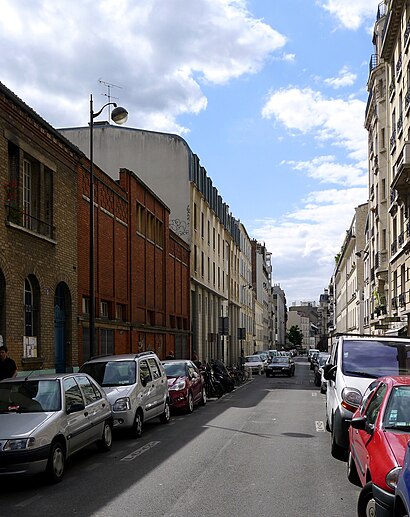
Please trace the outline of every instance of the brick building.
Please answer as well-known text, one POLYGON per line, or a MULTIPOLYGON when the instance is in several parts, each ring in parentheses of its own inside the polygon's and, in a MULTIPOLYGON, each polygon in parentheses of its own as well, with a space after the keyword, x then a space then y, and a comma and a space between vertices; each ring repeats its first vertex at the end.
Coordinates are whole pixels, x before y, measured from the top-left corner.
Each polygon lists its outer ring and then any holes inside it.
POLYGON ((80 152, 8 89, 0 83, 0 176, 2 200, 0 210, 0 341, 8 346, 10 356, 15 359, 19 371, 30 371, 37 368, 63 370, 77 365, 78 352, 76 327, 77 305, 77 211, 76 206, 77 174, 80 152))
MULTIPOLYGON (((179 357, 190 357, 189 298, 190 287, 189 246, 169 228, 169 208, 131 171, 121 168, 117 182, 95 166, 94 171, 95 243, 96 353, 133 353, 152 349, 163 359, 171 350, 179 357)), ((88 311, 89 303, 89 241, 78 239, 79 270, 78 291, 79 295, 78 304, 82 309, 79 319, 79 333, 82 344, 80 352, 80 363, 89 357, 88 311)), ((79 235, 89 235, 89 175, 86 167, 83 171, 78 193, 79 219, 79 235)))
MULTIPOLYGON (((2 199, 0 208, 0 342, 6 344, 20 372, 35 370, 64 371, 76 368, 89 354, 88 328, 89 286, 89 161, 85 155, 0 82, 0 176, 2 199)), ((95 166, 94 201, 95 223, 95 293, 97 353, 122 353, 154 349, 161 358, 172 350, 180 357, 190 357, 190 263, 189 246, 169 228, 169 208, 134 173, 125 169, 120 171, 118 179, 113 179, 95 166)))

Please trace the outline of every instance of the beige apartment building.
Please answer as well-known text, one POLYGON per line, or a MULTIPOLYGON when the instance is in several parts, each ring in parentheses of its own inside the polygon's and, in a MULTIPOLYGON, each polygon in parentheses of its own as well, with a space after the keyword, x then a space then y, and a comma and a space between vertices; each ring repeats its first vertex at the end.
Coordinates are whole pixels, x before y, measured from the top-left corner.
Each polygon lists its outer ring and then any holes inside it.
POLYGON ((336 333, 363 333, 363 324, 366 312, 364 300, 364 272, 368 254, 365 248, 365 228, 368 212, 368 202, 357 207, 350 227, 346 234, 345 239, 340 252, 336 259, 336 264, 333 276, 333 292, 335 303, 335 329, 336 333))
POLYGON ((371 334, 407 332, 408 316, 410 309, 409 286, 410 288, 408 251, 410 246, 410 184, 410 146, 409 137, 410 119, 410 62, 409 58, 410 28, 410 3, 402 0, 390 0, 379 4, 373 35, 374 54, 370 58, 368 89, 369 93, 365 119, 365 124, 369 137, 369 216, 366 236, 369 253, 369 270, 367 291, 369 310, 366 331, 371 334))
MULTIPOLYGON (((191 247, 191 317, 192 349, 202 361, 217 357, 230 365, 239 361, 241 345, 251 348, 254 329, 254 305, 249 268, 250 246, 246 231, 232 214, 197 156, 191 150, 186 141, 177 135, 114 126, 104 123, 94 125, 94 161, 109 174, 122 168, 133 170, 170 208, 169 227, 191 247), (245 337, 240 340, 240 328, 245 328, 245 337)), ((89 128, 64 128, 60 132, 87 154, 89 150, 89 128)))

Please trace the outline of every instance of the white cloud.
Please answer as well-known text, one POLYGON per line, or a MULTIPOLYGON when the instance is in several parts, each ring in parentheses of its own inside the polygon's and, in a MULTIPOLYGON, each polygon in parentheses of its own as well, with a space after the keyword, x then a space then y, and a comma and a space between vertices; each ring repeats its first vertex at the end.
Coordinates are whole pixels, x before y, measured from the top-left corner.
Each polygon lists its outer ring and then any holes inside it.
POLYGON ((251 15, 244 0, 198 0, 191 2, 180 0, 113 0, 73 2, 69 0, 18 0, 1 0, 2 12, 0 19, 0 68, 3 72, 2 81, 52 124, 58 126, 83 124, 89 92, 104 91, 97 83, 98 78, 122 87, 111 92, 113 96, 119 97, 130 113, 129 124, 138 127, 183 133, 186 129, 176 123, 177 116, 187 113, 198 113, 206 107, 207 100, 200 86, 205 82, 219 85, 244 75, 258 72, 274 52, 282 48, 286 42, 286 38, 267 24, 251 15), (69 99, 71 108, 67 109, 65 99, 69 99))
POLYGON ((347 164, 337 163, 335 156, 320 156, 308 161, 303 162, 292 161, 282 162, 291 166, 294 170, 306 172, 308 176, 319 181, 321 183, 326 183, 342 185, 346 187, 355 186, 366 186, 368 181, 367 170, 362 168, 357 164, 347 164))
POLYGON ((272 277, 274 283, 280 283, 285 290, 288 302, 311 299, 312 285, 316 291, 318 296, 328 285, 335 265, 334 257, 340 250, 346 231, 350 226, 354 213, 354 207, 366 202, 368 193, 367 188, 352 188, 348 189, 334 189, 312 192, 303 201, 302 207, 285 215, 281 220, 266 219, 262 221, 255 221, 249 225, 250 233, 259 241, 265 243, 268 250, 272 252, 272 259, 273 268, 272 277))
POLYGON ((348 151, 348 157, 359 162, 367 158, 367 136, 363 125, 365 109, 365 103, 355 98, 345 99, 334 98, 327 99, 320 93, 309 88, 301 89, 294 87, 287 87, 271 93, 262 110, 262 116, 267 119, 275 118, 290 130, 298 130, 301 134, 313 133, 318 141, 327 142, 331 141, 332 145, 344 148, 348 151))
POLYGON ((380 0, 327 0, 325 2, 318 0, 318 4, 327 11, 338 19, 341 24, 347 29, 356 30, 362 25, 372 20, 375 21, 378 7, 380 0))
POLYGON ((357 78, 357 74, 350 72, 347 67, 343 67, 340 71, 338 77, 324 79, 324 83, 336 89, 343 87, 350 86, 354 84, 357 78))

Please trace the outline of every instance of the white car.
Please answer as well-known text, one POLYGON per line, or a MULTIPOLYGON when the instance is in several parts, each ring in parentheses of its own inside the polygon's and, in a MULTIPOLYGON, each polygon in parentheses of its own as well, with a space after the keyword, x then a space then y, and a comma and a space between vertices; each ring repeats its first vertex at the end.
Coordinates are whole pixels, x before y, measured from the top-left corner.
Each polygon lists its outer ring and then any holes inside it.
POLYGON ((65 468, 65 462, 68 457, 94 442, 103 452, 111 449, 113 420, 109 401, 99 385, 86 374, 71 373, 67 374, 33 375, 0 381, 0 475, 22 474, 33 474, 45 471, 50 481, 55 483, 61 481, 65 468))
POLYGON ((256 373, 260 375, 264 373, 266 366, 265 361, 258 355, 251 355, 245 357, 245 361, 244 366, 252 371, 252 373, 256 373))

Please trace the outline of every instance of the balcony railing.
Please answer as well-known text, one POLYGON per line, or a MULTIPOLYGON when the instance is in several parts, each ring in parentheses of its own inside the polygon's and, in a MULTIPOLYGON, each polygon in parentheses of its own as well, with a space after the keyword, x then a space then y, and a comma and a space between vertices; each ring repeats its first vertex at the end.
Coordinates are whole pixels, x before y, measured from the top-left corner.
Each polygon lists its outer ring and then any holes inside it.
POLYGON ((396 147, 396 129, 394 129, 391 136, 390 141, 390 153, 392 154, 394 151, 396 147))
POLYGON ((397 240, 394 240, 391 245, 391 254, 394 255, 397 251, 397 240))
POLYGON ((400 137, 403 131, 403 116, 401 113, 397 121, 397 127, 398 137, 400 137))
POLYGON ((391 303, 392 305, 392 309, 395 310, 396 310, 398 306, 398 302, 397 297, 392 297, 391 303))
POLYGON ((396 77, 397 81, 398 81, 401 75, 402 67, 402 55, 400 54, 398 58, 398 60, 396 64, 396 77))
POLYGON ((398 245, 401 246, 403 245, 404 241, 404 231, 400 233, 398 237, 398 245))
POLYGON ((19 208, 11 205, 6 205, 6 212, 7 210, 6 218, 9 223, 15 224, 31 231, 54 240, 55 238, 55 227, 31 215, 27 214, 19 208))
POLYGON ((405 293, 403 293, 398 296, 398 298, 399 306, 401 307, 405 307, 406 305, 405 293))
POLYGON ((410 30, 410 17, 409 19, 404 33, 403 40, 403 45, 405 51, 409 42, 410 30))

